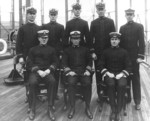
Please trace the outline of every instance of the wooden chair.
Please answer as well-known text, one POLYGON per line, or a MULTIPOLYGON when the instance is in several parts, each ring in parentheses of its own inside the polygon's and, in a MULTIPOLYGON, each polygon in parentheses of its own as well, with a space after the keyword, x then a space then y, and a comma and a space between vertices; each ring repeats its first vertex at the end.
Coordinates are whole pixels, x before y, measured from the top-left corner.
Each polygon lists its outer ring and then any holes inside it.
MULTIPOLYGON (((105 82, 103 81, 99 83, 99 84, 101 88, 101 90, 99 94, 100 95, 99 99, 100 97, 99 101, 100 99, 99 106, 99 110, 101 113, 103 105, 104 102, 108 104, 109 104, 109 98, 107 94, 107 86, 105 82)), ((128 99, 132 97, 129 96, 131 96, 130 92, 131 84, 130 85, 131 81, 131 78, 133 74, 131 73, 127 78, 127 84, 125 89, 126 89, 125 95, 123 96, 125 96, 123 104, 123 113, 125 117, 127 114, 127 107, 128 103, 129 103, 132 101, 128 99)))

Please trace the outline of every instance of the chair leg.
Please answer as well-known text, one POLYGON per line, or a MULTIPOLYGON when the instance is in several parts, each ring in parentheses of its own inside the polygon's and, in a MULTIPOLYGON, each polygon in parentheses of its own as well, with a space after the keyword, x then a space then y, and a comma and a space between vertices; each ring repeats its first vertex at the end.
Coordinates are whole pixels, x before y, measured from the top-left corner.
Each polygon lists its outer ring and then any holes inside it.
POLYGON ((29 85, 27 83, 25 86, 26 92, 26 96, 25 103, 28 103, 29 101, 29 85))
POLYGON ((25 71, 23 72, 24 76, 24 81, 26 92, 26 98, 25 102, 26 104, 29 100, 29 86, 28 79, 29 75, 27 71, 25 71))
POLYGON ((99 112, 103 111, 102 110, 103 104, 103 95, 104 93, 101 89, 99 96, 98 95, 99 99, 99 112))
POLYGON ((63 110, 66 110, 67 108, 68 99, 67 96, 67 89, 64 89, 63 96, 64 94, 64 103, 63 110))
POLYGON ((126 111, 127 107, 127 95, 125 93, 125 97, 123 102, 123 106, 124 116, 127 116, 127 109, 126 111))

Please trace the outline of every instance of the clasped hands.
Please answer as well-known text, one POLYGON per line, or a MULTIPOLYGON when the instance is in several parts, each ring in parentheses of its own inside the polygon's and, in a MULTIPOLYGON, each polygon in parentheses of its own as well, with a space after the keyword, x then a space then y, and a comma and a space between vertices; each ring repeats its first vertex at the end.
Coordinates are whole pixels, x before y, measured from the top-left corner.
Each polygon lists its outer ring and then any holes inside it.
POLYGON ((40 70, 39 70, 36 72, 40 75, 38 76, 41 76, 42 78, 48 75, 49 73, 50 75, 50 70, 48 69, 44 71, 40 70))
MULTIPOLYGON (((71 71, 65 75, 68 76, 73 76, 77 75, 75 72, 71 71)), ((90 72, 86 70, 84 73, 84 76, 90 76, 90 72)))
POLYGON ((113 73, 107 72, 106 71, 106 75, 110 77, 111 78, 119 79, 123 77, 124 77, 124 73, 122 73, 122 72, 116 75, 116 77, 113 73))

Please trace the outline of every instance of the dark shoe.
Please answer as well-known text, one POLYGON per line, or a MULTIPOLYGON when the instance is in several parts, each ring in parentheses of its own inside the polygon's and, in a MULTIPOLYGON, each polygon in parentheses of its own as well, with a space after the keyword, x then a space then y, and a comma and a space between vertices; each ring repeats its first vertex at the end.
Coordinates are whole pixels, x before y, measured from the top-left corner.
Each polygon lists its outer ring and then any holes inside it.
POLYGON ((56 119, 52 110, 53 110, 53 109, 49 107, 48 111, 48 115, 51 121, 55 121, 55 119, 56 119))
POLYGON ((75 111, 75 109, 73 108, 71 108, 68 115, 68 118, 71 119, 73 118, 75 111))
POLYGON ((116 117, 114 112, 112 112, 110 116, 110 121, 115 121, 115 117, 116 117))
POLYGON ((130 86, 125 87, 127 88, 127 103, 131 103, 131 95, 130 86))
POLYGON ((136 110, 140 110, 141 108, 140 104, 136 104, 135 107, 136 110))
POLYGON ((93 119, 93 115, 88 107, 85 111, 86 114, 89 119, 93 119))
POLYGON ((116 117, 116 121, 121 121, 121 114, 119 112, 116 117))
POLYGON ((35 112, 31 110, 29 114, 29 118, 30 120, 34 120, 35 116, 35 112))

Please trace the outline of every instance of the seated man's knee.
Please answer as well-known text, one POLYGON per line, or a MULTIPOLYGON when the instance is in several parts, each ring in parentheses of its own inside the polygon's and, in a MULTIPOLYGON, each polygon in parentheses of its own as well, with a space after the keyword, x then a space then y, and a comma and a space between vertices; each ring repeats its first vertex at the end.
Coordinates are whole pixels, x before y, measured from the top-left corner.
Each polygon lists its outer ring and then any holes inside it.
POLYGON ((67 76, 66 79, 68 80, 66 80, 69 85, 75 85, 76 84, 78 80, 77 81, 77 76, 67 76))
POLYGON ((107 85, 110 86, 115 86, 115 79, 111 78, 107 76, 104 78, 104 79, 107 85))
POLYGON ((48 83, 55 84, 56 82, 56 81, 53 75, 51 74, 50 74, 46 76, 46 79, 48 83))
POLYGON ((92 80, 91 76, 83 76, 81 80, 82 85, 85 86, 91 85, 91 78, 92 80))
POLYGON ((29 85, 37 85, 38 83, 38 79, 36 74, 35 73, 31 73, 29 76, 29 85))
POLYGON ((118 81, 118 85, 119 87, 123 87, 127 85, 127 79, 124 77, 120 78, 118 81))

